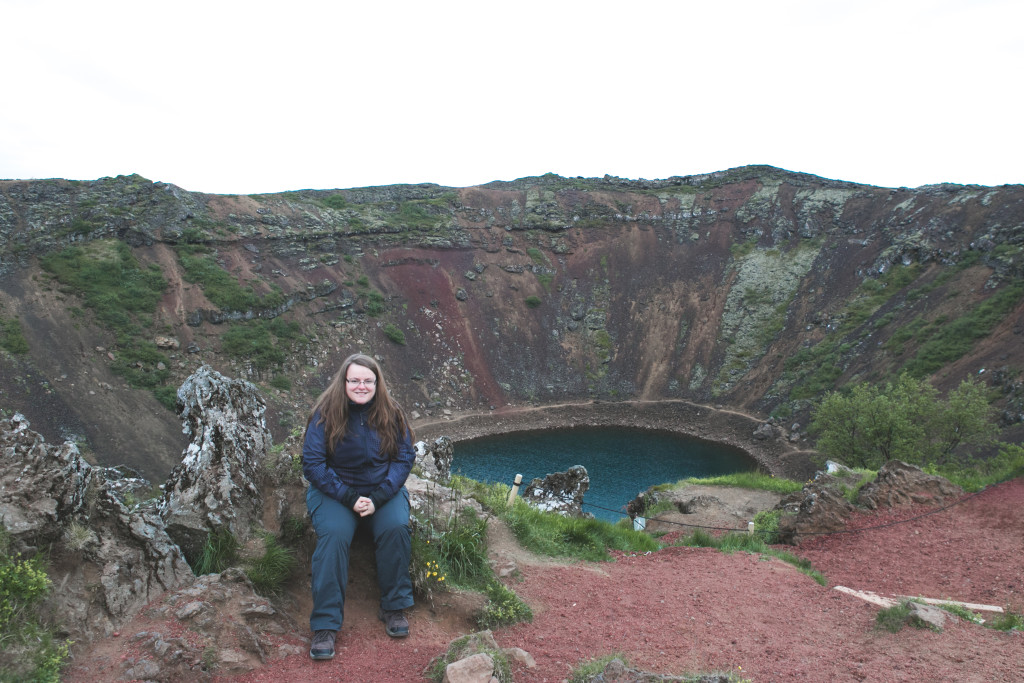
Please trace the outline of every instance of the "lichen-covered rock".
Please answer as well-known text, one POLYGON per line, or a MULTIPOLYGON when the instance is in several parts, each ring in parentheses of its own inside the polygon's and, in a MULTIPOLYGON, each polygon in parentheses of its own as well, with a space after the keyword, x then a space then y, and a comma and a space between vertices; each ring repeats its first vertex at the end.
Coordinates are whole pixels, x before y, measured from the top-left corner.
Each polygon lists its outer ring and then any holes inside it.
POLYGON ((422 472, 422 478, 441 483, 447 483, 450 478, 450 472, 454 454, 454 443, 448 436, 442 436, 429 443, 421 440, 414 445, 416 455, 416 461, 422 472))
POLYGON ((93 468, 82 459, 76 445, 69 441, 58 446, 48 445, 41 435, 29 429, 29 422, 23 415, 17 414, 10 419, 0 421, 0 519, 15 543, 15 550, 48 543, 59 537, 63 526, 82 510, 93 475, 93 468))
POLYGON ((49 445, 29 425, 23 416, 17 414, 13 419, 0 421, 0 518, 11 537, 13 552, 29 552, 44 545, 47 549, 50 580, 61 588, 50 593, 46 606, 60 617, 62 628, 76 644, 85 645, 97 637, 107 636, 161 592, 190 584, 195 578, 177 546, 171 541, 152 505, 139 505, 129 509, 120 498, 124 491, 108 486, 107 474, 127 485, 122 472, 108 472, 106 468, 93 468, 82 460, 75 444, 49 445))
POLYGON ((589 487, 589 476, 585 467, 576 464, 564 472, 549 474, 543 478, 535 478, 524 488, 521 495, 524 499, 542 510, 557 512, 563 515, 573 517, 586 516, 590 513, 583 513, 583 496, 589 487))
POLYGON ((941 505, 964 494, 963 489, 940 476, 927 474, 920 469, 901 461, 894 460, 888 462, 881 467, 875 480, 865 485, 858 493, 857 502, 872 510, 883 507, 897 507, 916 504, 928 504, 941 505))
POLYGON ((187 379, 178 390, 177 405, 186 433, 193 439, 184 451, 182 461, 171 473, 160 508, 169 535, 177 542, 187 557, 197 557, 211 531, 227 530, 240 540, 246 539, 254 528, 259 528, 262 515, 262 502, 258 485, 260 466, 271 446, 271 437, 265 421, 266 404, 257 388, 247 381, 230 379, 204 365, 187 379))

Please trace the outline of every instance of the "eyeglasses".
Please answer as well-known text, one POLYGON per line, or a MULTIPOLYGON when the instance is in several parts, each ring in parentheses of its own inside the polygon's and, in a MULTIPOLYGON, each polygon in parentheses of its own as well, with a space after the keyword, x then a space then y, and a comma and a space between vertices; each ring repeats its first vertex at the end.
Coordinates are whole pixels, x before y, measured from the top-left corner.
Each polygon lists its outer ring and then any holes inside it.
POLYGON ((347 378, 346 382, 349 386, 354 387, 358 386, 361 384, 369 388, 373 388, 377 380, 373 379, 359 379, 347 378))

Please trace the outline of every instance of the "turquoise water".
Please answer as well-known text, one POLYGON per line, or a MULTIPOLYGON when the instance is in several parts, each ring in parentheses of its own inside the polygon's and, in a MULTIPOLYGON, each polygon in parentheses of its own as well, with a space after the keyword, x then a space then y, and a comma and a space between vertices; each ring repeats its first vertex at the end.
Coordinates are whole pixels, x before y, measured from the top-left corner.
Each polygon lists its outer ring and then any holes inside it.
POLYGON ((613 522, 624 517, 624 505, 652 485, 671 482, 690 476, 703 477, 756 469, 756 463, 738 448, 659 431, 619 428, 574 428, 570 429, 519 432, 458 442, 455 446, 452 471, 480 481, 512 484, 516 473, 522 474, 524 486, 534 478, 565 470, 574 465, 584 465, 590 477, 590 487, 584 495, 584 510, 598 518, 613 522))

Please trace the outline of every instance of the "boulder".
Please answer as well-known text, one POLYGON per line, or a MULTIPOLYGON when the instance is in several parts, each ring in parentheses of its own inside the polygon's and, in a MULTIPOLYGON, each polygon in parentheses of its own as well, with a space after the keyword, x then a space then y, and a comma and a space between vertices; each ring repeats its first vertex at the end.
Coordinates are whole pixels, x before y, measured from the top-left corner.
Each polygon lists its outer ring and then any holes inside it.
POLYGON ((182 383, 177 394, 177 407, 186 433, 193 439, 183 452, 182 462, 174 468, 166 484, 160 511, 168 532, 189 559, 198 557, 211 531, 228 530, 242 542, 261 524, 262 500, 259 489, 260 466, 269 451, 271 436, 265 421, 266 404, 257 387, 247 381, 230 379, 204 365, 182 383))
POLYGON ((543 510, 557 512, 565 516, 576 517, 589 516, 582 511, 584 493, 589 489, 589 476, 584 466, 576 465, 563 472, 549 474, 542 478, 534 478, 521 492, 523 499, 543 510))

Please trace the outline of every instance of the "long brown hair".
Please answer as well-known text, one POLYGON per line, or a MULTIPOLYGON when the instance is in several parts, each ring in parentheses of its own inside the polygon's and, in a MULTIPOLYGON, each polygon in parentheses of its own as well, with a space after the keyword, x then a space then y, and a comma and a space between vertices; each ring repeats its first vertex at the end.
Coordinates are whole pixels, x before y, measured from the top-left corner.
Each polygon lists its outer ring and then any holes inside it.
POLYGON ((370 426, 375 429, 381 439, 381 449, 392 461, 398 457, 399 442, 408 434, 412 440, 412 431, 402 410, 389 394, 379 364, 372 357, 357 353, 349 356, 314 404, 307 422, 307 431, 317 410, 321 414, 316 424, 323 424, 329 453, 333 451, 336 446, 344 437, 350 413, 349 401, 346 390, 347 371, 353 363, 369 369, 374 373, 376 390, 371 406, 367 414, 370 426))

